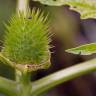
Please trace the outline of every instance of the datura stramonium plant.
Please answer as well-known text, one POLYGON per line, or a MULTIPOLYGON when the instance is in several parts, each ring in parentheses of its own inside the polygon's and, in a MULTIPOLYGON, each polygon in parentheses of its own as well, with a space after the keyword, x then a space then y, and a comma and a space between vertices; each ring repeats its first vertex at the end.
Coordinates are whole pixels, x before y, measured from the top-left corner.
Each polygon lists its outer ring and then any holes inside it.
POLYGON ((4 40, 4 46, 1 52, 3 55, 15 64, 19 66, 25 66, 29 67, 28 71, 35 71, 39 69, 45 69, 49 67, 50 65, 50 50, 49 52, 50 45, 49 47, 51 33, 49 31, 47 19, 47 15, 45 18, 44 15, 39 9, 33 9, 32 12, 28 11, 26 16, 22 13, 17 14, 15 15, 10 19, 8 24, 5 24, 7 30, 6 31, 4 40))

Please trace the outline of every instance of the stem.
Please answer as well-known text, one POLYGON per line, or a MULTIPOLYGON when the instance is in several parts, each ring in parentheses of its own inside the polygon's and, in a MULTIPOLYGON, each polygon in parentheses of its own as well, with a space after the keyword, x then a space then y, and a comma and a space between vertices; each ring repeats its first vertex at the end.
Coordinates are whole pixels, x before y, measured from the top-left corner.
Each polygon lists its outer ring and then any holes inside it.
POLYGON ((32 94, 35 94, 36 96, 39 95, 44 92, 62 83, 70 80, 85 74, 93 71, 96 71, 96 59, 95 59, 82 63, 78 65, 73 66, 60 71, 52 74, 41 79, 33 82, 32 85, 32 94))
POLYGON ((8 58, 4 57, 0 52, 0 61, 1 61, 8 66, 9 65, 12 67, 14 67, 13 61, 12 63, 8 58))
POLYGON ((12 62, 7 58, 0 53, 0 61, 2 61, 4 65, 5 63, 8 67, 8 65, 12 67, 21 71, 23 71, 25 68, 25 66, 19 66, 19 65, 12 62))
POLYGON ((27 13, 29 6, 29 0, 18 0, 17 3, 17 12, 24 12, 25 17, 27 14, 27 13))
POLYGON ((11 80, 5 79, 7 78, 0 77, 0 92, 8 96, 17 96, 16 87, 16 83, 11 80))
POLYGON ((18 84, 19 96, 31 96, 30 93, 31 95, 30 89, 31 91, 31 86, 30 73, 25 72, 27 73, 23 72, 22 72, 18 70, 16 70, 16 80, 18 84))

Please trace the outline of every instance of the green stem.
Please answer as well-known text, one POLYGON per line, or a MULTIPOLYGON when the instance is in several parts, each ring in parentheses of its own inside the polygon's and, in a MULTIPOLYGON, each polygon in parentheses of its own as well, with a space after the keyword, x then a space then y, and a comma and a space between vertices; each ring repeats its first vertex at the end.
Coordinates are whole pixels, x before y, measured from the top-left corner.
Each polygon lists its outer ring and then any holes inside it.
POLYGON ((31 86, 30 73, 25 72, 27 73, 23 72, 22 72, 18 70, 16 70, 16 80, 18 84, 17 86, 19 91, 18 95, 19 93, 19 96, 31 96, 30 93, 31 95, 30 89, 31 91, 31 86))
POLYGON ((15 64, 15 63, 10 61, 9 59, 2 55, 4 54, 0 53, 0 61, 4 63, 3 64, 7 65, 8 67, 8 65, 12 67, 21 71, 23 71, 25 67, 26 66, 21 66, 17 64, 15 64))
POLYGON ((17 12, 24 12, 24 13, 26 17, 27 13, 29 6, 29 0, 18 0, 17 3, 17 12))
POLYGON ((7 58, 2 55, 2 53, 0 53, 0 61, 1 61, 8 66, 8 65, 12 67, 14 67, 14 63, 12 62, 7 58))
POLYGON ((7 78, 0 77, 0 93, 2 93, 8 96, 17 96, 17 94, 16 89, 17 91, 16 86, 16 82, 14 82, 11 80, 5 79, 7 78))
POLYGON ((68 68, 67 68, 58 72, 52 74, 43 78, 32 83, 32 94, 35 94, 36 96, 39 95, 44 92, 62 83, 70 80, 85 74, 93 71, 96 71, 96 59, 94 59, 89 61, 73 66, 68 68))

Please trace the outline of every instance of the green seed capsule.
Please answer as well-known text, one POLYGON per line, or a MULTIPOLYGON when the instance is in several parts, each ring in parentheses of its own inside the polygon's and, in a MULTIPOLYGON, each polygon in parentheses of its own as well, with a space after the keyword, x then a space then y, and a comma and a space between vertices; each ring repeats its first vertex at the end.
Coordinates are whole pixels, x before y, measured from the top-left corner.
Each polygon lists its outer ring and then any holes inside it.
POLYGON ((2 54, 13 62, 17 63, 15 64, 26 65, 31 65, 36 67, 32 67, 30 68, 33 70, 32 68, 35 68, 35 70, 39 69, 44 69, 50 65, 50 53, 49 48, 50 48, 49 44, 50 42, 50 38, 51 34, 48 31, 48 21, 47 23, 46 18, 43 17, 43 13, 39 10, 37 10, 33 9, 32 12, 29 12, 27 13, 28 17, 24 17, 23 13, 18 14, 12 17, 8 24, 6 26, 7 29, 5 35, 4 48, 2 50, 2 54), (31 19, 27 19, 30 17, 31 17, 31 19))

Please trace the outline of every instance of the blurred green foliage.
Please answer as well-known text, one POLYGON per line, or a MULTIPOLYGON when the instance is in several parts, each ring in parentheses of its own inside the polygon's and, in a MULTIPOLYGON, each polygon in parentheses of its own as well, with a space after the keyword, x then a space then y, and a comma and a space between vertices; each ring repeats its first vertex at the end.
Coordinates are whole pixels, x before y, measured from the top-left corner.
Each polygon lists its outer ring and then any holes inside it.
POLYGON ((3 36, 2 36, 4 33, 4 24, 2 23, 6 22, 12 13, 15 12, 16 4, 16 0, 0 0, 0 38, 1 40, 3 36))
MULTIPOLYGON (((15 12, 16 8, 16 0, 0 0, 0 41, 3 41, 3 37, 5 29, 4 24, 6 22, 7 22, 11 15, 15 12)), ((11 68, 4 65, 0 62, 0 75, 10 78, 13 78, 13 72, 11 68), (6 72, 6 70, 7 70, 7 71, 6 72), (11 73, 11 71, 12 71, 12 72, 11 73)), ((0 46, 3 45, 1 43, 3 42, 0 42, 0 46)), ((0 47, 0 48, 1 48, 2 47, 0 47)))

